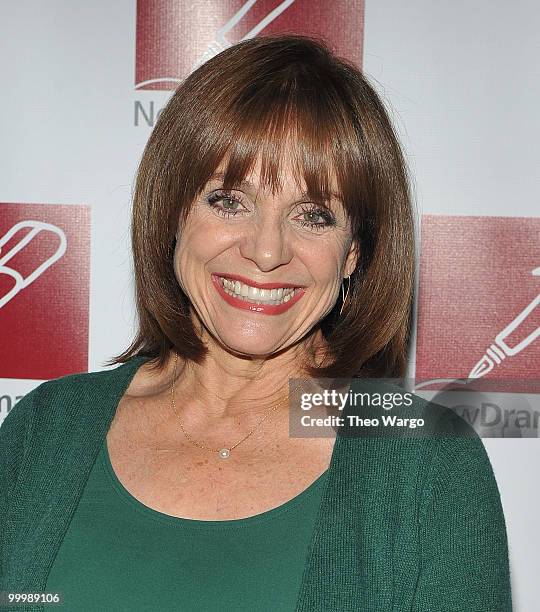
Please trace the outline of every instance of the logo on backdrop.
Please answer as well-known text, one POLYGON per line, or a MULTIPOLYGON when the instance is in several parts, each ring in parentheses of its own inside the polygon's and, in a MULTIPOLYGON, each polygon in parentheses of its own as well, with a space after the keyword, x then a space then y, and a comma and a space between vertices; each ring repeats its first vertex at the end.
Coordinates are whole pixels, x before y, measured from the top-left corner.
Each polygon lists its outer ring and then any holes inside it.
POLYGON ((76 372, 87 370, 88 354, 89 276, 90 235, 90 208, 82 205, 50 205, 2 203, 0 207, 0 338, 0 378, 11 378, 45 380, 76 372))
POLYGON ((424 215, 422 219, 420 271, 417 328, 416 377, 422 379, 491 378, 506 382, 516 390, 519 381, 537 380, 540 367, 540 218, 473 216, 424 215))
MULTIPOLYGON (((175 89, 182 80, 200 65, 226 48, 241 41, 260 35, 287 33, 314 35, 323 38, 338 55, 345 57, 361 68, 362 62, 364 11, 364 0, 337 0, 330 2, 323 0, 227 0, 217 3, 212 0, 200 0, 196 3, 185 3, 178 0, 137 0, 136 37, 135 90, 169 91, 175 89)), ((155 100, 136 100, 135 105, 135 125, 146 125, 153 126, 159 113, 155 100)))

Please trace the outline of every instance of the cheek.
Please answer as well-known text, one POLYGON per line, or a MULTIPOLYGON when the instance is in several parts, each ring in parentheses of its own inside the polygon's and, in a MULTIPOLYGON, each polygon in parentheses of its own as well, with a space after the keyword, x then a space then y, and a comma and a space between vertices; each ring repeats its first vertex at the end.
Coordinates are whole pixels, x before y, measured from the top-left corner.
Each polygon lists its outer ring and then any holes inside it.
POLYGON ((195 211, 188 219, 188 222, 183 230, 179 235, 179 240, 178 245, 181 255, 192 256, 199 259, 208 258, 223 249, 223 246, 233 242, 235 238, 234 233, 224 225, 216 215, 206 212, 195 211))
POLYGON ((174 270, 177 281, 184 292, 189 295, 187 288, 194 290, 196 285, 204 281, 204 267, 223 250, 224 237, 222 232, 215 232, 210 226, 199 223, 190 223, 179 236, 174 253, 174 270))
POLYGON ((328 241, 323 244, 322 241, 319 243, 314 243, 310 245, 306 245, 299 254, 305 264, 308 268, 312 276, 315 280, 326 284, 331 281, 339 277, 345 254, 345 246, 335 241, 328 241))
POLYGON ((178 239, 175 251, 175 259, 176 265, 184 266, 189 263, 190 259, 197 260, 204 259, 207 253, 211 252, 212 246, 215 242, 216 238, 215 233, 208 229, 208 226, 193 218, 178 235, 178 239))
POLYGON ((197 235, 188 230, 184 230, 183 234, 179 234, 174 254, 174 271, 176 279, 183 291, 187 294, 186 288, 186 284, 189 284, 189 280, 194 264, 199 260, 199 256, 197 252, 199 247, 196 240, 192 239, 197 235))

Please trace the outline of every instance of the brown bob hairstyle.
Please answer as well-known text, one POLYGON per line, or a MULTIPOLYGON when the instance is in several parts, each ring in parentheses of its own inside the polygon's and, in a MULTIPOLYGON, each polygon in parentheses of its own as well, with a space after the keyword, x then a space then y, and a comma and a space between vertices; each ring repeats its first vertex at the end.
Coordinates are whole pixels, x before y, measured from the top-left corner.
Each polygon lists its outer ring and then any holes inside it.
POLYGON ((106 365, 121 363, 137 355, 149 357, 151 365, 161 369, 172 349, 182 358, 201 364, 208 350, 197 334, 190 315, 189 300, 176 280, 173 264, 176 231, 184 223, 191 206, 223 159, 228 160, 222 189, 233 189, 250 173, 259 155, 261 159, 261 184, 271 188, 272 193, 281 188, 280 154, 286 141, 292 143, 292 164, 299 189, 303 178, 310 198, 319 203, 331 200, 330 169, 334 169, 340 197, 350 219, 353 236, 360 246, 358 264, 350 278, 350 290, 340 317, 341 296, 332 310, 318 323, 330 350, 317 367, 307 363, 304 370, 311 377, 401 377, 405 373, 414 299, 414 220, 407 167, 396 135, 380 98, 354 63, 335 55, 323 40, 309 36, 284 34, 247 39, 221 52, 193 71, 178 87, 157 120, 142 157, 136 179, 133 205, 132 230, 138 331, 130 347, 106 365))

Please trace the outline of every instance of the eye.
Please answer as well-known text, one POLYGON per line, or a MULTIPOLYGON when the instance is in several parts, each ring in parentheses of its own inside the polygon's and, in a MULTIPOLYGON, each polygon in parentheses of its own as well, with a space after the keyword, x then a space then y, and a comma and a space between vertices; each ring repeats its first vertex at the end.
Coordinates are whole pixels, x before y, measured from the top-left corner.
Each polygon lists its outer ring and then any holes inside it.
MULTIPOLYGON (((240 195, 232 194, 232 192, 223 190, 218 190, 205 197, 205 199, 208 205, 216 211, 219 215, 227 218, 235 216, 245 210, 244 201, 240 195)), ((319 231, 336 225, 336 220, 332 213, 326 208, 310 203, 304 203, 300 205, 304 219, 299 219, 301 227, 308 227, 313 230, 319 231)))
POLYGON ((320 231, 327 227, 331 227, 336 225, 336 219, 327 209, 313 204, 301 204, 302 215, 299 216, 304 216, 304 220, 299 221, 302 227, 308 227, 313 230, 320 231))
POLYGON ((237 195, 233 195, 231 192, 225 191, 217 191, 206 197, 207 203, 220 215, 229 218, 227 217, 235 216, 238 212, 242 212, 240 207, 243 207, 243 201, 241 197, 237 195), (222 205, 218 203, 223 202, 222 205))

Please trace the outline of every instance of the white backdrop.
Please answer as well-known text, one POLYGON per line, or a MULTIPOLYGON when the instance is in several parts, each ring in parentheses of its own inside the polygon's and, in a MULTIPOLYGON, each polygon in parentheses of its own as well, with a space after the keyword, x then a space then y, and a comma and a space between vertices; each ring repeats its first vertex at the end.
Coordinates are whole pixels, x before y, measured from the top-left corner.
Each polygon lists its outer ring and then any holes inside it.
MULTIPOLYGON (((71 0, 19 0, 15 2, 0 2, 0 53, 1 97, 0 202, 88 205, 91 211, 90 285, 88 370, 103 369, 102 362, 126 347, 134 333, 129 236, 129 212, 132 187, 137 164, 151 129, 140 109, 161 108, 171 92, 134 90, 136 3, 130 0, 79 2, 71 0)), ((538 157, 540 88, 539 84, 540 46, 535 26, 540 18, 540 6, 531 0, 512 3, 486 0, 445 2, 368 0, 365 9, 363 69, 387 102, 405 148, 414 178, 418 211, 425 214, 539 217, 539 186, 538 157)), ((538 476, 540 445, 537 439, 484 439, 494 467, 506 515, 509 536, 514 605, 517 612, 535 612, 540 596, 538 581, 540 538, 536 524, 540 511, 538 476)), ((1 422, 9 404, 42 381, 30 378, 0 378, 1 422)), ((414 346, 410 366, 414 373, 414 346)))

